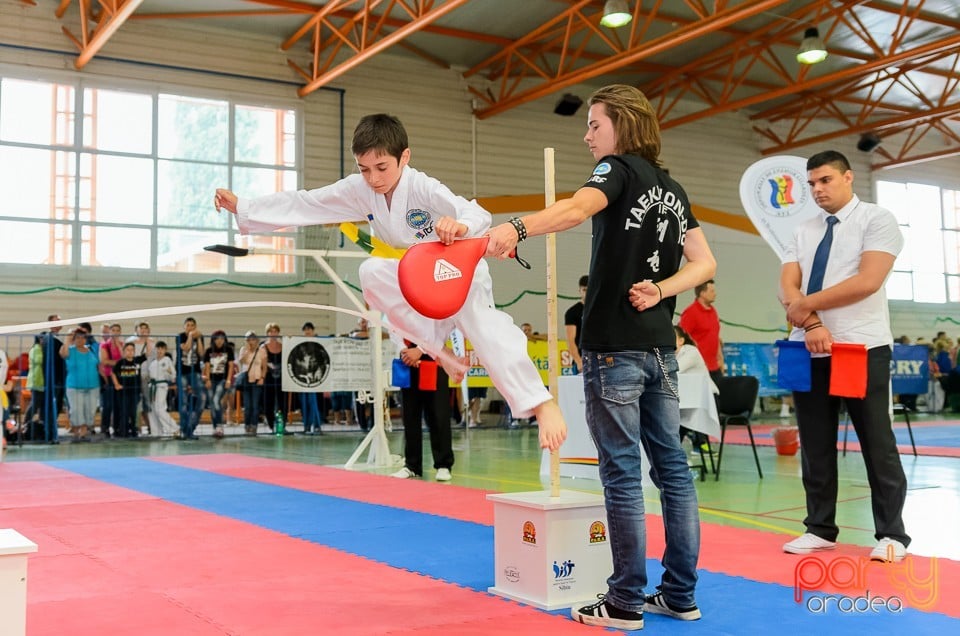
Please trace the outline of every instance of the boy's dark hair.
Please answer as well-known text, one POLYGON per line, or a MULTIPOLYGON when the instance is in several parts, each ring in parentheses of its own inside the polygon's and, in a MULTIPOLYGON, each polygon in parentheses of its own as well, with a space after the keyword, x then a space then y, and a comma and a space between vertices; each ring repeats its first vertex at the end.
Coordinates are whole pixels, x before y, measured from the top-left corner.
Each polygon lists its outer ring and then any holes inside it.
POLYGON ((184 324, 185 324, 188 322, 192 322, 195 324, 197 324, 195 318, 191 317, 188 317, 183 320, 184 324))
POLYGON ((80 322, 79 324, 78 322, 78 327, 82 328, 87 334, 91 334, 93 329, 91 323, 87 322, 80 322))
POLYGON ((135 348, 135 344, 132 342, 127 342, 123 345, 122 349, 125 350, 129 347, 130 348, 135 348))
POLYGON ((695 293, 695 297, 699 297, 708 287, 710 285, 715 283, 714 279, 711 279, 705 282, 698 285, 694 288, 695 293))
POLYGON ((301 330, 305 330, 309 328, 310 329, 315 330, 315 327, 313 323, 309 321, 307 321, 302 325, 301 330))
POLYGON ((589 279, 588 275, 584 275, 580 277, 578 286, 581 287, 587 287, 588 285, 588 279, 589 279))
POLYGON ((843 173, 852 169, 849 162, 845 156, 837 151, 830 150, 818 153, 810 157, 807 162, 806 169, 809 171, 826 165, 830 165, 843 173))
POLYGON ((161 347, 165 349, 167 348, 167 344, 163 341, 158 341, 155 345, 156 348, 161 348, 161 347))
POLYGON ((363 116, 358 123, 354 131, 351 149, 353 156, 363 155, 371 151, 377 151, 395 158, 399 161, 403 152, 409 147, 407 134, 404 127, 398 118, 383 113, 363 116))

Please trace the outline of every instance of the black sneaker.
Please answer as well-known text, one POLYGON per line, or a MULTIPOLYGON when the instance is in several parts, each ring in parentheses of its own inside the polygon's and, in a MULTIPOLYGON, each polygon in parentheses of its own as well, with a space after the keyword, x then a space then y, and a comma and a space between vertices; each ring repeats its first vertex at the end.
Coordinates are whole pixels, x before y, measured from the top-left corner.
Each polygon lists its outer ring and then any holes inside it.
POLYGON ((687 608, 679 608, 669 603, 663 596, 662 592, 660 591, 646 597, 644 609, 649 612, 669 616, 676 619, 688 621, 697 620, 701 618, 701 612, 695 605, 687 608))
POLYGON ((593 604, 579 608, 571 608, 571 617, 575 620, 586 625, 608 627, 629 630, 638 630, 644 627, 643 612, 638 612, 623 610, 612 605, 605 600, 605 595, 598 595, 599 601, 593 604))

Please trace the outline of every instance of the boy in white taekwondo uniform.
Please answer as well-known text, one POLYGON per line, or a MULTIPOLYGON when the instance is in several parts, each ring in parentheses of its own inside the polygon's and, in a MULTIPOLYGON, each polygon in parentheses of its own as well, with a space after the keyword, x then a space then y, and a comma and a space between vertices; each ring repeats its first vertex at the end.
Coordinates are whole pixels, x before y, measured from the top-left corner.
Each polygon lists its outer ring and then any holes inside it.
MULTIPOLYGON (((423 241, 439 240, 448 245, 456 238, 481 236, 490 228, 491 215, 477 204, 456 195, 438 181, 408 166, 410 155, 406 133, 399 120, 386 114, 363 116, 354 132, 352 150, 360 172, 315 190, 283 192, 240 201, 230 190, 217 189, 214 207, 235 213, 241 233, 271 231, 277 228, 368 220, 376 237, 395 247, 407 247, 423 241)), ((414 311, 399 292, 397 259, 371 258, 362 263, 359 272, 364 297, 370 307, 386 315, 390 323, 417 337, 424 350, 436 359, 453 327, 459 327, 470 341, 498 390, 503 394, 516 418, 537 416, 541 446, 555 451, 566 437, 566 426, 559 408, 546 388, 527 353, 525 336, 508 315, 495 309, 488 264, 479 262, 464 306, 448 320, 431 320, 414 311)), ((456 369, 447 369, 449 375, 457 382, 456 369)))

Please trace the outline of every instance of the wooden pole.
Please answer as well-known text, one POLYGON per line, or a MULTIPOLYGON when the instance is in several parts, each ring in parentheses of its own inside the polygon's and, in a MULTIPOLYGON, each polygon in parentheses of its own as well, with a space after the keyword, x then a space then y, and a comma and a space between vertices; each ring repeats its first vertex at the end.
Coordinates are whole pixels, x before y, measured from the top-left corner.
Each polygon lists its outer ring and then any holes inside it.
MULTIPOLYGON (((556 246, 556 233, 548 233, 546 237, 546 297, 548 345, 548 376, 549 390, 554 400, 558 400, 558 375, 559 365, 557 315, 556 246)), ((544 148, 544 187, 545 208, 556 202, 554 155, 554 148, 544 148)), ((560 497, 560 461, 559 450, 552 450, 550 454, 550 497, 560 497)))

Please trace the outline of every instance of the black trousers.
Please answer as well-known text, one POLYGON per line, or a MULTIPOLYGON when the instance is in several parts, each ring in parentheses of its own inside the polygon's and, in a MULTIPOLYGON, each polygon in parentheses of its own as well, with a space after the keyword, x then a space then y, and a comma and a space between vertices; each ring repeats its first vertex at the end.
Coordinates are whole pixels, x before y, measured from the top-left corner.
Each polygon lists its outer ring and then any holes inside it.
POLYGON ((793 392, 796 415, 800 434, 802 475, 806 498, 807 516, 804 521, 807 531, 829 541, 835 541, 840 531, 836 523, 836 511, 838 487, 837 453, 840 405, 843 400, 858 437, 870 487, 876 539, 889 537, 909 546, 910 537, 906 535, 902 517, 907 485, 889 414, 889 398, 891 348, 877 347, 868 351, 866 396, 862 399, 829 396, 831 357, 812 358, 812 379, 811 392, 793 392))
POLYGON ((402 420, 404 427, 404 444, 405 466, 418 475, 423 475, 423 443, 422 420, 426 421, 429 432, 434 468, 452 468, 454 461, 452 446, 450 393, 448 376, 438 364, 436 391, 419 390, 419 368, 411 368, 410 388, 401 389, 402 420))

